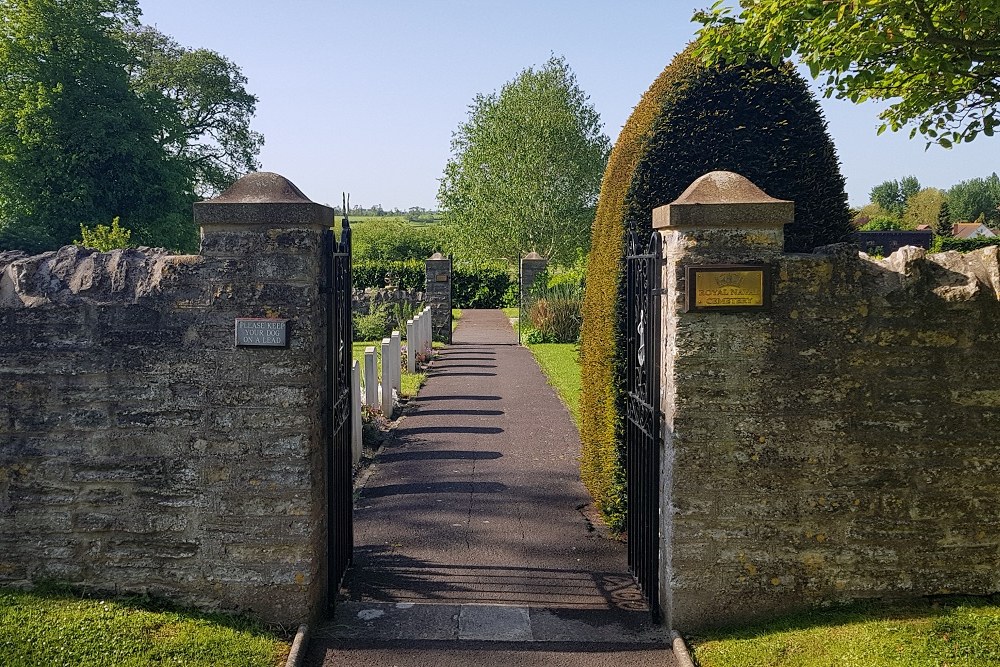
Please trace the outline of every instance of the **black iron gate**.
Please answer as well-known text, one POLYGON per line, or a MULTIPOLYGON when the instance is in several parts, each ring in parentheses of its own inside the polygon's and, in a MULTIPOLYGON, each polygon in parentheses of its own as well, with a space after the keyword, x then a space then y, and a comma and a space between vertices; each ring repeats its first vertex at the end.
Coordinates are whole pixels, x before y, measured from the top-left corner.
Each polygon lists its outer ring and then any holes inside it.
POLYGON ((626 438, 628 563, 647 599, 654 617, 660 618, 659 596, 660 456, 659 400, 660 374, 659 354, 660 342, 660 235, 655 231, 646 245, 640 235, 630 230, 626 263, 627 295, 626 438))
POLYGON ((351 230, 345 210, 339 242, 333 230, 326 230, 324 236, 326 328, 326 385, 327 479, 327 522, 329 589, 329 601, 334 601, 346 570, 351 563, 353 548, 353 493, 351 435, 352 425, 351 415, 352 316, 351 230))

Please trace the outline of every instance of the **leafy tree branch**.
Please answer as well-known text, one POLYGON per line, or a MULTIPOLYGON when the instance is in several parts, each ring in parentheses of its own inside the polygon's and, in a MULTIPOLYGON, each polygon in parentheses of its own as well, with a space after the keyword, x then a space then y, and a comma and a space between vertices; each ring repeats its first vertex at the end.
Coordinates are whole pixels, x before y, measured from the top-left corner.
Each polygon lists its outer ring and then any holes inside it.
POLYGON ((815 79, 825 74, 825 95, 858 102, 870 100, 891 102, 880 115, 883 123, 878 132, 911 126, 910 137, 920 134, 943 147, 976 139, 981 134, 992 136, 1000 124, 997 110, 1000 96, 1000 5, 993 0, 759 0, 745 3, 737 13, 724 0, 694 14, 694 20, 701 23, 699 53, 710 62, 724 60, 743 63, 748 57, 763 56, 775 62, 796 54, 815 79))

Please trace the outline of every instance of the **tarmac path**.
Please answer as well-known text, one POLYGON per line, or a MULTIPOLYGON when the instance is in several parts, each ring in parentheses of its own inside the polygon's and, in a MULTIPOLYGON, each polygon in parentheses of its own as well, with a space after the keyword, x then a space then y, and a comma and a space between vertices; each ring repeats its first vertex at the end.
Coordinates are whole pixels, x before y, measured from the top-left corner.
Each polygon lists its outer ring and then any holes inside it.
POLYGON ((355 502, 355 560, 347 575, 334 618, 314 632, 306 664, 315 666, 444 665, 564 665, 674 665, 666 629, 651 622, 648 610, 626 567, 626 548, 588 520, 590 498, 579 479, 580 438, 570 416, 527 349, 517 345, 516 335, 502 311, 464 311, 452 344, 440 352, 419 395, 408 403, 396 429, 397 441, 380 452, 355 502))

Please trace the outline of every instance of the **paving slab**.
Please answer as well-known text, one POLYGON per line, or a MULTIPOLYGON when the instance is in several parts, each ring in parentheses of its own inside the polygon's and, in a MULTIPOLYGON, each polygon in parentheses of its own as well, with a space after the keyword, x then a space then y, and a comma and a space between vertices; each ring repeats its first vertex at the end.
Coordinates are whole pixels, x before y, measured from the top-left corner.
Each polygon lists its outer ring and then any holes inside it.
POLYGON ((528 607, 519 606, 468 604, 462 605, 459 617, 459 639, 468 640, 503 641, 533 641, 528 607))
POLYGON ((571 664, 672 665, 667 629, 655 624, 626 566, 626 546, 587 520, 590 498, 579 479, 580 438, 568 412, 547 382, 528 349, 516 345, 516 335, 502 311, 464 311, 451 345, 440 352, 419 395, 408 403, 396 429, 397 440, 382 451, 356 497, 354 562, 345 579, 335 617, 318 629, 311 644, 310 665, 393 664, 480 664, 485 658, 498 664, 571 664))
POLYGON ((595 643, 584 645, 574 643, 484 642, 465 641, 451 642, 414 642, 408 643, 361 641, 335 641, 326 645, 326 665, 340 667, 485 667, 619 667, 671 667, 676 665, 672 651, 662 645, 608 644, 595 643))
POLYGON ((387 641, 411 639, 420 640, 457 640, 601 643, 663 643, 670 638, 662 627, 649 623, 646 618, 633 614, 610 614, 603 610, 589 610, 511 605, 428 603, 400 603, 343 601, 337 605, 334 618, 313 633, 326 639, 347 639, 387 641))

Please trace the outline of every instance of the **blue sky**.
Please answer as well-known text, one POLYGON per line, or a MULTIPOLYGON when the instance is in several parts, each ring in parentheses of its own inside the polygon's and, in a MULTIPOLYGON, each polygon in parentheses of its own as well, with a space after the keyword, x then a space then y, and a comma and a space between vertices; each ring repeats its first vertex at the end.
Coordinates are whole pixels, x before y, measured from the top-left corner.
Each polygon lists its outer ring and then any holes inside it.
MULTIPOLYGON (((710 5, 712 0, 353 0, 141 0, 143 19, 186 46, 215 49, 241 66, 259 103, 254 126, 267 140, 260 157, 264 170, 278 172, 292 180, 315 202, 339 204, 341 191, 351 192, 352 204, 435 208, 438 179, 449 156, 451 134, 466 117, 474 95, 494 91, 524 68, 544 63, 551 53, 565 56, 613 141, 642 94, 678 51, 694 37, 693 10, 710 5)), ((821 100, 842 165, 852 206, 866 203, 872 185, 912 174, 925 186, 947 187, 959 181, 998 172, 998 139, 982 137, 973 143, 946 150, 907 138, 909 132, 876 136, 878 108, 833 100, 821 100)))

